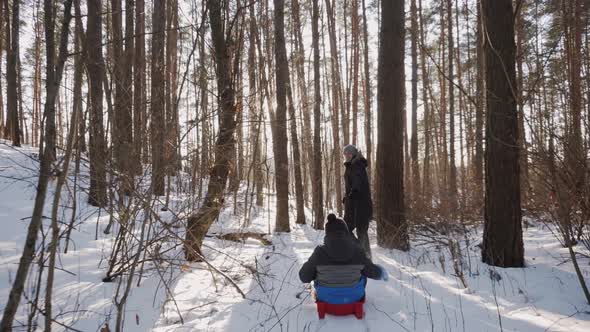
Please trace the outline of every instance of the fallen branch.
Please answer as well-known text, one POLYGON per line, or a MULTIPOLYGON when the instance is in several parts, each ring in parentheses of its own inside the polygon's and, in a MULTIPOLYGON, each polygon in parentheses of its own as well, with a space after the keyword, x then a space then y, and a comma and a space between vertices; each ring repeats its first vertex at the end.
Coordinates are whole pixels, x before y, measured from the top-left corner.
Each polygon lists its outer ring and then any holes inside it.
POLYGON ((226 240, 234 242, 245 242, 249 238, 251 238, 260 241, 263 245, 267 246, 272 245, 272 241, 269 240, 264 237, 266 235, 265 233, 245 232, 238 232, 234 233, 230 233, 219 235, 212 235, 219 239, 226 240))

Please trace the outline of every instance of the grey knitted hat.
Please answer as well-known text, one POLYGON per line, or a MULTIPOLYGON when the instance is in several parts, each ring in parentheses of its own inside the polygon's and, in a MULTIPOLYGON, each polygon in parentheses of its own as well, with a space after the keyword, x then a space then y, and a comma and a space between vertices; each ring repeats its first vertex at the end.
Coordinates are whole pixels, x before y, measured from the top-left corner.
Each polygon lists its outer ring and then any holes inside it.
POLYGON ((346 145, 343 149, 343 153, 349 153, 353 155, 356 155, 358 153, 358 149, 353 145, 349 144, 350 145, 346 145))

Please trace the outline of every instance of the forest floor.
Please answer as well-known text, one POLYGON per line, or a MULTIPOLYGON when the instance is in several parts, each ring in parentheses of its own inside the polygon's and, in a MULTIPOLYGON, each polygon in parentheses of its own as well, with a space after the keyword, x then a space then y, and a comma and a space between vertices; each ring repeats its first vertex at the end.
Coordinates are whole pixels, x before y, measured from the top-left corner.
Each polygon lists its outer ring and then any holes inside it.
MULTIPOLYGON (((319 321, 308 286, 299 281, 298 270, 317 245, 323 242, 323 233, 305 225, 292 224, 290 233, 273 235, 274 215, 274 196, 267 192, 265 208, 254 208, 248 225, 244 224, 243 190, 237 197, 237 208, 233 208, 233 197, 226 200, 228 206, 211 229, 204 243, 204 254, 217 271, 213 271, 203 263, 185 264, 179 240, 171 235, 163 237, 162 258, 146 263, 139 287, 136 276, 125 311, 125 331, 373 331, 590 331, 590 306, 586 304, 567 252, 554 237, 551 225, 529 219, 524 234, 527 267, 522 269, 493 268, 480 262, 479 247, 481 228, 475 227, 458 240, 462 249, 465 286, 456 275, 453 262, 444 237, 429 238, 413 237, 410 252, 383 249, 376 246, 375 223, 370 231, 374 261, 389 270, 390 282, 368 281, 364 319, 329 316, 319 321), (267 246, 254 238, 239 242, 218 239, 213 235, 247 231, 266 233, 272 233, 265 237, 273 243, 267 246), (236 289, 236 285, 244 292, 244 299, 236 289), (229 283, 226 277, 231 278, 236 284, 229 283)), ((107 321, 113 330, 117 310, 114 301, 119 282, 127 279, 127 275, 111 283, 103 283, 116 229, 110 234, 102 233, 109 220, 108 214, 86 204, 86 194, 80 191, 77 196, 78 210, 69 253, 59 255, 53 303, 57 321, 82 331, 98 331, 107 321)), ((4 308, 24 241, 34 199, 38 165, 34 149, 15 149, 0 142, 0 311, 4 308)), ((171 198, 169 211, 159 213, 163 223, 183 219, 187 196, 177 195, 171 198)), ((28 299, 23 298, 17 318, 24 331, 31 308, 28 299)), ((29 299, 34 296, 38 267, 34 268, 25 290, 29 299)), ((590 282, 590 260, 580 256, 580 264, 586 280, 590 282)), ((63 192, 63 206, 71 206, 73 186, 63 192)), ((71 211, 60 212, 60 220, 68 223, 71 211)), ((46 215, 50 215, 51 194, 47 201, 46 215)), ((166 227, 153 225, 153 235, 166 227)), ((86 187, 87 176, 77 180, 86 187)), ((183 227, 173 228, 183 237, 183 227)), ((44 220, 46 235, 50 220, 44 220)), ((55 324, 53 329, 60 331, 65 329, 55 324)), ((44 286, 40 287, 40 299, 44 294, 44 286)), ((312 218, 311 212, 307 217, 308 223, 312 218)))

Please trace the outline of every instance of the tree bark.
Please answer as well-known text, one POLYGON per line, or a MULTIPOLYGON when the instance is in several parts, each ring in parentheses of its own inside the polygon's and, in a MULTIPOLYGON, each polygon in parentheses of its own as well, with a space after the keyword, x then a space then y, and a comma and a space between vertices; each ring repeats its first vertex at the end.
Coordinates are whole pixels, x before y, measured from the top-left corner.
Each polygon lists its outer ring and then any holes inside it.
POLYGON ((152 186, 154 195, 159 196, 163 196, 165 192, 166 152, 165 154, 166 124, 166 96, 164 95, 165 83, 165 39, 166 17, 166 6, 167 0, 154 0, 154 6, 152 22, 153 26, 152 32, 151 95, 151 120, 150 127, 152 163, 152 186))
POLYGON ((17 68, 19 60, 19 39, 20 15, 19 11, 20 7, 20 0, 13 0, 12 5, 12 17, 10 23, 11 28, 9 36, 8 29, 9 24, 7 24, 7 36, 10 43, 8 43, 6 64, 7 68, 6 72, 7 88, 7 118, 6 127, 8 131, 8 136, 12 141, 13 146, 21 146, 21 135, 19 123, 18 96, 17 68))
POLYGON ((387 204, 379 204, 378 209, 379 221, 377 225, 378 244, 385 248, 396 248, 404 251, 409 249, 408 226, 405 218, 404 193, 403 116, 405 102, 404 75, 404 21, 404 1, 382 1, 379 56, 378 91, 378 133, 377 164, 379 202, 387 202, 387 204))
POLYGON ((452 4, 453 0, 447 0, 447 23, 448 29, 447 33, 448 41, 448 60, 449 80, 448 84, 449 90, 449 153, 449 180, 448 184, 449 198, 449 205, 451 216, 455 215, 457 211, 457 173, 455 157, 455 101, 454 88, 455 84, 454 79, 454 67, 455 55, 453 33, 453 17, 452 4))
POLYGON ((177 98, 177 66, 178 32, 178 4, 177 0, 167 0, 166 19, 166 36, 165 67, 165 105, 165 118, 164 135, 165 139, 164 150, 164 155, 165 170, 166 174, 171 175, 176 174, 179 168, 180 159, 178 153, 178 106, 176 102, 177 98))
POLYGON ((88 2, 88 11, 87 34, 86 39, 88 56, 86 66, 89 80, 90 102, 90 117, 89 115, 90 129, 89 153, 90 161, 90 185, 88 201, 91 205, 103 207, 107 206, 106 181, 106 145, 103 121, 103 82, 105 73, 104 62, 102 54, 102 18, 100 14, 102 9, 102 0, 93 0, 88 2))
POLYGON ((124 51, 123 70, 122 74, 123 80, 122 93, 123 91, 122 115, 122 128, 124 128, 123 138, 124 145, 122 150, 125 154, 124 165, 124 190, 133 190, 134 186, 134 174, 136 170, 141 168, 141 163, 137 159, 133 159, 134 153, 133 130, 133 79, 135 46, 134 27, 134 12, 135 0, 125 0, 125 24, 124 51))
POLYGON ((424 113, 424 157, 423 168, 422 191, 422 201, 424 202, 424 206, 429 210, 432 206, 432 195, 431 172, 431 126, 430 107, 428 95, 429 89, 429 77, 426 65, 426 52, 423 48, 425 45, 425 37, 424 18, 422 14, 422 0, 419 0, 420 33, 420 38, 421 50, 420 55, 422 82, 422 94, 424 113))
POLYGON ((482 10, 486 40, 485 46, 487 117, 486 126, 485 177, 486 192, 485 199, 485 224, 482 248, 482 261, 491 265, 503 267, 524 267, 524 252, 522 234, 519 173, 518 123, 515 63, 514 18, 511 0, 482 0, 482 10))
POLYGON ((232 78, 230 46, 233 42, 231 34, 225 35, 223 25, 223 16, 220 0, 209 0, 207 4, 209 13, 211 33, 214 49, 216 64, 218 94, 220 110, 220 125, 215 146, 215 157, 214 166, 210 169, 209 176, 208 190, 204 201, 197 213, 189 217, 185 253, 188 261, 198 261, 202 259, 201 248, 203 239, 212 223, 218 216, 223 205, 225 188, 230 165, 233 157, 231 153, 235 144, 234 134, 236 126, 235 119, 235 93, 232 78))
POLYGON ((320 68, 319 30, 318 28, 319 20, 319 11, 318 0, 312 0, 312 42, 314 51, 313 55, 314 63, 314 135, 313 139, 314 159, 312 190, 315 198, 314 207, 314 220, 313 224, 315 229, 324 229, 323 198, 321 152, 321 140, 320 136, 321 124, 321 107, 320 68))
MULTIPOLYGON (((364 98, 365 120, 365 141, 366 157, 369 163, 368 169, 370 174, 372 160, 372 153, 373 149, 371 135, 372 137, 372 114, 371 110, 372 96, 371 78, 369 54, 370 47, 368 37, 368 27, 365 0, 362 0, 363 12, 363 28, 364 50, 364 67, 365 77, 364 98)), ((370 183, 370 176, 369 179, 369 184, 370 183)))
POLYGON ((145 26, 145 0, 136 0, 135 23, 133 77, 133 144, 134 142, 133 154, 135 162, 134 173, 141 174, 142 164, 146 159, 148 145, 143 141, 148 139, 146 138, 147 122, 146 105, 147 101, 146 90, 146 81, 145 26))
POLYGON ((414 214, 421 211, 420 196, 421 196, 420 175, 418 153, 418 132, 417 119, 418 97, 418 65, 417 58, 418 30, 417 15, 416 0, 411 0, 411 5, 410 9, 411 15, 411 51, 412 65, 411 80, 412 86, 411 90, 412 96, 412 115, 411 130, 412 130, 410 142, 411 147, 410 155, 411 153, 412 193, 411 201, 414 214))
POLYGON ((78 113, 76 117, 77 122, 70 125, 77 126, 77 137, 75 143, 74 148, 80 151, 86 152, 84 112, 82 105, 82 87, 86 52, 85 39, 81 16, 80 0, 74 0, 75 17, 75 31, 74 35, 76 55, 74 59, 74 83, 73 92, 72 111, 78 113))
POLYGON ((292 10, 295 55, 294 64, 297 75, 297 84, 301 105, 301 112, 303 116, 303 146, 308 147, 303 151, 302 156, 305 160, 302 165, 305 198, 308 202, 308 197, 307 193, 309 188, 307 179, 312 177, 313 169, 313 154, 312 143, 312 136, 310 103, 306 78, 305 73, 305 49, 303 40, 300 16, 301 14, 299 0, 291 0, 292 10))
POLYGON ((486 106, 485 95, 485 56, 483 48, 484 42, 484 29, 480 3, 477 4, 477 20, 476 53, 476 98, 475 127, 475 145, 474 166, 475 180, 476 184, 475 188, 476 196, 476 205, 480 205, 483 201, 483 172, 484 160, 483 137, 484 115, 484 110, 486 106))
POLYGON ((524 35, 524 17, 522 13, 523 9, 521 7, 515 15, 516 41, 517 85, 518 97, 517 102, 519 117, 519 121, 518 125, 519 135, 518 145, 520 150, 519 158, 520 168, 521 197, 521 201, 526 207, 529 183, 528 182, 528 172, 527 149, 524 119, 524 104, 525 104, 523 91, 524 87, 524 82, 523 59, 525 56, 523 46, 525 36, 524 35))
POLYGON ((275 57, 277 66, 276 73, 276 88, 277 106, 273 123, 274 128, 273 133, 273 148, 275 164, 275 173, 277 213, 276 218, 275 231, 280 232, 289 232, 289 218, 288 195, 289 188, 287 141, 286 97, 288 80, 288 67, 285 44, 284 31, 284 0, 274 0, 274 19, 275 57))
POLYGON ((256 206, 263 206, 263 194, 262 196, 263 185, 262 154, 261 148, 262 148, 261 140, 262 140, 261 130, 263 118, 263 112, 262 107, 257 107, 257 95, 261 101, 263 99, 261 94, 259 94, 259 87, 257 87, 256 56, 256 40, 257 32, 256 19, 254 13, 254 5, 249 8, 249 38, 248 61, 248 74, 250 99, 249 104, 249 115, 254 121, 254 130, 250 131, 252 146, 252 166, 254 169, 254 182, 256 194, 256 206))
MULTIPOLYGON (((0 60, 2 57, 2 53, 4 45, 3 40, 4 42, 5 32, 4 25, 6 24, 5 19, 5 11, 8 6, 8 1, 4 1, 4 2, 0 4, 0 60)), ((2 80, 0 80, 0 138, 5 138, 4 107, 4 103, 2 91, 3 91, 2 84, 2 80)), ((35 43, 36 48, 41 47, 38 46, 37 29, 35 29, 36 36, 35 43)), ((0 78, 2 75, 2 66, 0 63, 0 78)), ((38 23, 38 17, 36 17, 36 23, 35 28, 38 23)), ((35 61, 39 61, 37 57, 35 61)), ((37 69, 38 67, 34 67, 37 69)))
POLYGON ((133 186, 130 155, 132 146, 132 95, 131 82, 133 51, 133 38, 129 38, 133 35, 133 0, 126 1, 126 24, 125 51, 122 28, 122 15, 123 9, 121 4, 121 0, 111 0, 111 16, 113 40, 113 54, 114 68, 113 79, 115 83, 115 93, 113 131, 113 143, 115 166, 120 173, 119 186, 122 193, 130 194, 133 186))
POLYGON ((353 119, 352 138, 352 144, 358 145, 358 111, 359 81, 359 46, 359 25, 358 4, 358 0, 352 0, 351 9, 351 27, 352 67, 352 115, 353 119))
MULTIPOLYGON (((287 70, 287 84, 286 86, 289 106, 288 107, 290 122, 290 133, 292 145, 293 163, 294 167, 295 179, 296 207, 297 211, 296 222, 298 224, 305 224, 306 222, 304 207, 304 192, 302 174, 302 159, 299 147, 299 142, 297 132, 297 125, 296 116, 289 74, 287 70)), ((286 62, 284 65, 289 66, 286 62)))
POLYGON ((584 193, 586 170, 586 161, 581 128, 582 110, 581 75, 582 26, 580 16, 582 12, 581 0, 574 0, 568 1, 562 0, 565 20, 564 25, 566 30, 565 41, 569 72, 569 99, 570 116, 566 118, 566 137, 564 149, 565 163, 570 175, 568 179, 569 185, 575 188, 576 196, 583 197, 584 193))
POLYGON ((337 208, 338 213, 342 215, 342 175, 341 171, 342 167, 341 151, 342 147, 339 123, 340 108, 343 107, 341 96, 341 87, 340 70, 338 50, 335 29, 335 23, 333 10, 329 0, 325 0, 327 16, 329 37, 330 41, 331 72, 332 80, 332 97, 333 101, 332 106, 332 130, 334 147, 333 156, 334 154, 335 185, 337 208))

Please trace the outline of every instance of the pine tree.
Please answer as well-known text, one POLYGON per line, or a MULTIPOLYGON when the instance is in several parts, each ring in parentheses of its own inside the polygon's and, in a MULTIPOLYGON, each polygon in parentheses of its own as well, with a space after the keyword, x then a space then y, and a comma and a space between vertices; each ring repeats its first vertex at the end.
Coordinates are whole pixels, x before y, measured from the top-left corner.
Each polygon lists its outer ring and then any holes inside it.
POLYGON ((6 126, 8 133, 8 138, 11 139, 14 146, 21 146, 21 135, 19 123, 18 98, 18 74, 19 53, 20 15, 20 0, 12 0, 12 7, 10 25, 7 21, 7 35, 8 43, 6 64, 7 68, 6 72, 7 88, 7 111, 6 126), (8 27, 11 27, 10 32, 8 27))
POLYGON ((231 33, 226 35, 223 26, 223 12, 220 0, 207 0, 207 6, 209 14, 216 66, 218 95, 220 111, 220 124, 215 146, 215 157, 214 166, 210 168, 207 194, 203 203, 197 212, 189 217, 188 221, 185 248, 185 254, 188 261, 198 261, 202 259, 201 249, 202 241, 210 226, 218 216, 222 207, 224 192, 227 182, 230 165, 233 161, 232 153, 235 143, 234 135, 236 126, 235 113, 235 93, 231 63, 231 51, 229 47, 233 42, 231 33))
POLYGON ((145 35, 145 0, 136 0, 135 17, 135 23, 133 73, 133 154, 135 162, 134 172, 138 175, 141 171, 142 162, 146 159, 147 144, 143 141, 147 139, 146 129, 147 118, 146 109, 146 92, 145 35))
POLYGON ((321 122, 321 115, 320 60, 319 37, 319 9, 318 0, 312 0, 312 42, 314 51, 313 55, 314 73, 314 135, 313 140, 314 160, 312 188, 314 197, 314 229, 324 229, 323 194, 322 178, 321 147, 321 122))
POLYGON ((404 22, 404 1, 382 1, 379 55, 378 82, 378 139, 376 172, 379 179, 377 192, 379 202, 387 202, 387 204, 379 204, 378 209, 379 221, 377 225, 378 239, 378 244, 384 248, 409 249, 408 227, 405 215, 404 196, 403 114, 405 110, 404 67, 404 22))
POLYGON ((524 267, 524 252, 522 235, 519 174, 518 123, 515 63, 514 17, 511 0, 482 0, 482 12, 487 40, 484 46, 486 74, 486 92, 487 108, 486 112, 485 183, 485 225, 483 237, 482 260, 487 264, 504 267, 524 267))
POLYGON ((412 60, 411 69, 412 67, 411 78, 412 87, 411 90, 412 108, 411 131, 411 153, 412 195, 412 201, 414 212, 418 212, 420 209, 420 193, 421 189, 420 184, 420 175, 418 155, 418 127, 417 123, 418 95, 418 64, 417 55, 418 34, 417 11, 416 0, 411 0, 411 5, 410 9, 411 15, 411 56, 412 60))
POLYGON ((89 113, 90 133, 89 147, 90 167, 90 185, 88 201, 91 205, 103 207, 107 205, 106 180, 106 144, 103 123, 103 80, 105 73, 102 46, 102 16, 100 15, 102 7, 102 0, 92 0, 87 2, 89 14, 87 24, 86 47, 88 55, 86 65, 88 75, 90 98, 90 109, 89 113))
POLYGON ((288 204, 289 186, 288 158, 287 149, 287 122, 286 115, 287 111, 286 100, 287 88, 289 77, 284 34, 284 0, 274 0, 274 20, 275 26, 274 31, 276 68, 276 88, 277 106, 275 116, 273 123, 274 128, 273 133, 273 148, 275 164, 275 177, 277 200, 277 210, 275 231, 280 232, 289 232, 289 208, 288 204))
POLYGON ((151 124, 150 129, 152 164, 152 186, 153 194, 157 196, 163 196, 165 193, 165 174, 166 170, 165 147, 164 143, 166 135, 166 107, 164 91, 165 85, 165 40, 166 18, 166 6, 167 0, 154 0, 154 7, 152 21, 152 39, 151 62, 151 124))

